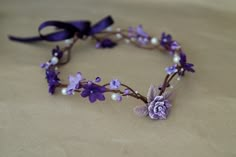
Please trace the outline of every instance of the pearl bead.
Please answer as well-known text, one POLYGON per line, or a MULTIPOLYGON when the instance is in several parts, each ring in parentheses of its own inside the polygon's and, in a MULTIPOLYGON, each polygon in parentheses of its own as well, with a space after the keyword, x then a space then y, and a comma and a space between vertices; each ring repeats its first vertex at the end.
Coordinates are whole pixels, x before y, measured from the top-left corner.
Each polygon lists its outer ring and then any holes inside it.
POLYGON ((66 88, 62 88, 61 91, 62 95, 67 95, 67 89, 66 88))
POLYGON ((180 60, 180 59, 179 55, 175 54, 173 58, 173 62, 178 64, 180 60))
POLYGON ((180 81, 181 79, 181 77, 177 77, 177 80, 180 81))
POLYGON ((123 38, 122 37, 122 35, 118 33, 117 35, 116 33, 116 37, 119 39, 123 38))
POLYGON ((134 92, 137 94, 140 92, 136 91, 134 92))
POLYGON ((156 45, 158 44, 158 39, 154 37, 151 39, 151 44, 156 45))
POLYGON ((108 27, 106 30, 106 31, 111 32, 112 31, 112 27, 108 27))
POLYGON ((115 93, 114 92, 111 96, 111 99, 115 101, 121 101, 122 99, 122 98, 119 94, 115 93))
POLYGON ((52 57, 51 59, 51 63, 54 65, 56 65, 59 61, 60 60, 56 57, 52 57))
POLYGON ((169 87, 172 89, 175 87, 172 85, 169 87))
POLYGON ((67 39, 64 41, 66 45, 70 45, 72 42, 72 40, 71 39, 67 39))

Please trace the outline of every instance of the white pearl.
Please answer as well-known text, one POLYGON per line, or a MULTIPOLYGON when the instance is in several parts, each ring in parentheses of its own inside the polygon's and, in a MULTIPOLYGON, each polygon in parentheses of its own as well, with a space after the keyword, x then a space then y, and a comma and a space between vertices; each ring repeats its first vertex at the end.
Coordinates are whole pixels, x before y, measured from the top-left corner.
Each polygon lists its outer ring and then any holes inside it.
POLYGON ((111 32, 112 31, 112 27, 108 27, 107 29, 106 27, 106 31, 111 32))
POLYGON ((112 100, 117 101, 119 95, 115 93, 114 92, 111 96, 112 100))
POLYGON ((116 36, 119 40, 120 39, 122 38, 122 35, 119 33, 117 33, 116 36))
POLYGON ((180 81, 181 79, 181 77, 177 77, 177 80, 180 81))
POLYGON ((58 69, 58 67, 53 68, 57 71, 58 69))
POLYGON ((66 45, 70 45, 72 42, 72 40, 71 39, 67 39, 64 41, 66 45))
POLYGON ((56 65, 59 61, 60 60, 56 57, 52 57, 51 59, 51 63, 54 65, 56 65))
POLYGON ((173 62, 178 64, 180 60, 180 59, 179 55, 175 54, 173 58, 173 62))
POLYGON ((62 88, 61 91, 62 95, 67 95, 67 89, 66 88, 62 88))
POLYGON ((136 91, 134 92, 137 94, 140 92, 136 91))
POLYGON ((151 39, 151 44, 156 45, 158 44, 158 39, 154 37, 151 39))
POLYGON ((172 89, 175 87, 172 85, 169 87, 172 89))

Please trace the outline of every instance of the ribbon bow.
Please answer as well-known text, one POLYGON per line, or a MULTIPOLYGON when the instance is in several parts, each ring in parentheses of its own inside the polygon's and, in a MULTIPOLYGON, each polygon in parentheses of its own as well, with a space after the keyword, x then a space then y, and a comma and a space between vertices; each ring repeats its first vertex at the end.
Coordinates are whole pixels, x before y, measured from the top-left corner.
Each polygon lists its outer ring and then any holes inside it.
POLYGON ((111 16, 107 16, 95 24, 91 26, 91 22, 87 20, 73 21, 66 22, 60 21, 47 21, 40 24, 38 28, 39 36, 27 37, 23 37, 9 36, 9 39, 13 41, 22 42, 26 43, 29 42, 44 41, 42 40, 53 42, 60 41, 72 38, 75 34, 76 32, 78 37, 78 38, 83 39, 83 37, 92 36, 102 31, 114 23, 114 22, 111 16), (47 34, 42 35, 41 31, 47 27, 54 27, 60 31, 55 32, 47 34))

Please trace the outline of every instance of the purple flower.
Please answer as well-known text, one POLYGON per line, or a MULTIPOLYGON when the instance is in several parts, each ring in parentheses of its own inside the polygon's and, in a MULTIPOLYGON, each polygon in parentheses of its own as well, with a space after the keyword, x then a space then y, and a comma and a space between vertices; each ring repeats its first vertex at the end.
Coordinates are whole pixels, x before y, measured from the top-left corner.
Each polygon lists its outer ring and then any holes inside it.
POLYGON ((121 85, 120 81, 117 79, 113 79, 110 83, 110 89, 118 89, 121 85))
POLYGON ((161 37, 160 44, 162 46, 166 49, 169 50, 173 41, 172 40, 172 36, 169 34, 165 34, 165 32, 163 32, 161 37))
POLYGON ((157 86, 151 85, 148 92, 147 97, 147 101, 148 103, 144 105, 135 107, 134 110, 135 113, 140 116, 148 116, 152 119, 166 119, 168 115, 171 105, 169 102, 168 97, 169 99, 169 94, 166 94, 166 93, 161 96, 158 95, 159 91, 157 86))
POLYGON ((118 44, 116 43, 110 39, 106 38, 100 41, 97 41, 96 46, 96 48, 112 48, 116 46, 118 44))
POLYGON ((60 79, 58 77, 59 72, 54 71, 56 70, 51 69, 47 69, 46 72, 46 77, 48 84, 49 90, 48 88, 49 93, 54 94, 56 88, 60 83, 60 79))
POLYGON ((132 37, 135 38, 141 45, 145 45, 148 44, 150 36, 144 31, 142 25, 138 25, 136 28, 130 27, 129 27, 128 31, 128 35, 131 39, 132 37))
POLYGON ((174 42, 171 42, 170 49, 170 53, 172 56, 175 52, 177 50, 181 48, 180 44, 176 41, 172 41, 174 42))
POLYGON ((171 105, 168 100, 163 97, 165 96, 156 96, 153 101, 149 103, 148 110, 148 114, 151 119, 161 119, 159 120, 165 119, 167 118, 171 105))
POLYGON ((166 73, 170 75, 171 75, 177 72, 178 70, 177 69, 177 65, 175 63, 175 65, 168 67, 165 68, 166 73))
POLYGON ((43 69, 48 69, 51 65, 51 63, 49 62, 44 63, 40 64, 40 67, 43 69))
POLYGON ((107 90, 106 89, 104 86, 100 86, 93 83, 88 83, 84 85, 83 86, 84 90, 81 92, 81 96, 84 97, 89 97, 89 101, 92 103, 93 103, 97 100, 104 101, 105 99, 105 97, 103 93, 107 90))
POLYGON ((67 87, 67 91, 66 89, 68 95, 73 95, 75 90, 80 88, 80 82, 83 78, 80 72, 79 72, 75 75, 77 76, 69 76, 69 83, 67 87))
POLYGON ((180 64, 183 69, 183 71, 182 71, 178 74, 183 76, 185 72, 185 71, 194 72, 196 71, 193 69, 194 64, 190 63, 187 63, 187 58, 185 53, 183 52, 181 52, 180 55, 180 64))
POLYGON ((55 46, 57 47, 53 49, 52 52, 52 56, 54 56, 58 58, 58 59, 62 58, 63 54, 63 52, 61 51, 59 46, 55 46))
POLYGON ((149 37, 148 33, 146 33, 143 29, 142 25, 138 25, 136 29, 136 31, 137 35, 144 38, 148 38, 149 37))

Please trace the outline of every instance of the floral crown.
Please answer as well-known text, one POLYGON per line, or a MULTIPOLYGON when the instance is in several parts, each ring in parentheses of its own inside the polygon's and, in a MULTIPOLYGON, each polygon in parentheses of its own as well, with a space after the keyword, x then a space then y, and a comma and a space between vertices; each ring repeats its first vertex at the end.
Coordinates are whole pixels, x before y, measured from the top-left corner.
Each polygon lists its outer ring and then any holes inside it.
POLYGON ((122 97, 129 96, 143 101, 144 105, 135 107, 134 112, 140 116, 148 116, 152 119, 160 120, 161 119, 166 119, 169 113, 171 106, 170 100, 171 92, 167 92, 167 89, 171 89, 174 87, 171 81, 175 78, 177 83, 185 74, 185 72, 196 72, 193 68, 193 64, 187 62, 187 58, 186 55, 178 42, 172 38, 171 34, 162 33, 160 38, 153 37, 144 31, 142 25, 138 25, 137 27, 130 27, 126 29, 117 28, 114 30, 110 27, 114 22, 111 16, 107 16, 92 26, 91 22, 86 20, 62 22, 64 21, 47 21, 42 23, 38 28, 39 36, 29 37, 21 37, 9 36, 10 40, 19 42, 28 43, 40 41, 49 41, 51 42, 64 41, 66 46, 62 48, 58 46, 52 49, 52 57, 48 62, 41 64, 41 68, 45 69, 46 79, 48 83, 48 92, 54 95, 56 88, 61 88, 61 93, 64 95, 75 95, 75 93, 80 93, 81 97, 88 98, 91 103, 98 101, 104 101, 105 99, 104 93, 108 92, 112 93, 111 96, 112 100, 120 102, 122 101, 122 97), (139 48, 147 49, 151 50, 156 49, 167 52, 173 57, 174 64, 165 68, 166 75, 163 82, 159 86, 151 85, 148 92, 147 97, 141 94, 136 90, 125 84, 118 79, 114 79, 107 83, 101 84, 101 78, 97 77, 93 80, 88 80, 84 78, 80 72, 77 73, 68 77, 68 83, 64 83, 60 80, 58 68, 59 67, 69 62, 70 58, 70 53, 72 48, 78 40, 85 40, 89 37, 97 42, 96 43, 95 48, 114 48, 120 41, 124 41, 128 44, 131 44, 139 48), (57 31, 47 34, 42 34, 41 31, 48 27, 55 27, 57 31))

